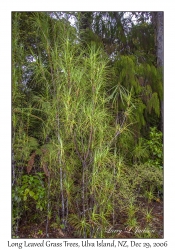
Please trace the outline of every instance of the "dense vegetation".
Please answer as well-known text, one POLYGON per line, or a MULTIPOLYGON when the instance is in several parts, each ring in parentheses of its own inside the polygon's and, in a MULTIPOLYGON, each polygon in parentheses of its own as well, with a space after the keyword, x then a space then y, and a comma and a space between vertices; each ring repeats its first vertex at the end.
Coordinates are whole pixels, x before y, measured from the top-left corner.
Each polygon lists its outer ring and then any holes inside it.
POLYGON ((112 233, 106 235, 106 228, 115 228, 122 216, 124 226, 131 229, 142 226, 138 220, 138 209, 147 229, 146 233, 137 233, 134 237, 159 237, 155 233, 151 233, 151 224, 153 218, 149 204, 153 201, 160 202, 163 186, 163 154, 161 124, 161 103, 163 96, 162 69, 157 64, 154 26, 152 21, 152 13, 96 12, 45 13, 41 12, 12 12, 12 19, 12 192, 12 231, 13 237, 18 237, 18 233, 21 226, 26 223, 32 225, 36 224, 44 225, 45 231, 40 230, 41 237, 49 237, 50 230, 57 229, 63 233, 72 237, 93 238, 115 237, 112 233), (74 17, 74 25, 70 24, 69 19, 74 17), (144 202, 143 208, 140 203, 144 202))

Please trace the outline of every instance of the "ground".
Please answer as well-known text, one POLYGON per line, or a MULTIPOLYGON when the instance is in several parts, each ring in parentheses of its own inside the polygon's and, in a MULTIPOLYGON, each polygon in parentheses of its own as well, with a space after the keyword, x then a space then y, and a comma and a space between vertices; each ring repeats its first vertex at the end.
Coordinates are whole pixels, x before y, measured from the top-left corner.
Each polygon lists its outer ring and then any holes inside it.
MULTIPOLYGON (((163 202, 159 200, 150 202, 149 205, 146 200, 142 200, 138 202, 140 208, 145 206, 152 210, 152 218, 149 224, 149 229, 144 226, 149 223, 146 223, 146 219, 145 219, 139 209, 136 215, 137 221, 139 226, 132 228, 126 227, 126 218, 125 216, 117 218, 117 222, 115 226, 110 228, 106 232, 106 238, 128 238, 126 239, 133 238, 163 238, 163 202)), ((48 233, 47 237, 46 237, 45 228, 46 227, 45 223, 39 224, 28 224, 25 222, 20 224, 18 233, 17 237, 20 238, 51 238, 57 239, 60 238, 76 238, 74 232, 73 228, 69 233, 64 233, 62 229, 58 227, 49 227, 48 233)))

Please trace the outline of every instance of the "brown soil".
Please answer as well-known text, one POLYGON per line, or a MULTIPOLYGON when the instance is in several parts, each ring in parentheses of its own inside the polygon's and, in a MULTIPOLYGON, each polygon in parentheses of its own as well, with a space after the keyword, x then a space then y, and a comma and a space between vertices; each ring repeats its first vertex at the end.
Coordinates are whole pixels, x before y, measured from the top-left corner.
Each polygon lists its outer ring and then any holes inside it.
MULTIPOLYGON (((114 227, 111 227, 107 229, 105 238, 117 238, 115 239, 124 238, 128 239, 133 238, 164 238, 163 231, 163 202, 159 200, 148 203, 146 200, 141 199, 138 201, 139 209, 136 214, 137 222, 137 226, 133 228, 126 225, 127 218, 124 215, 117 218, 117 222, 114 227), (152 217, 149 222, 146 220, 146 216, 143 215, 143 209, 148 207, 148 210, 151 210, 152 217)), ((24 222, 20 224, 18 234, 16 237, 21 238, 52 238, 56 239, 59 238, 76 238, 75 233, 73 228, 70 229, 68 233, 63 232, 63 230, 57 226, 53 226, 54 224, 50 222, 50 225, 48 230, 48 234, 46 237, 46 222, 41 224, 28 224, 24 222)))

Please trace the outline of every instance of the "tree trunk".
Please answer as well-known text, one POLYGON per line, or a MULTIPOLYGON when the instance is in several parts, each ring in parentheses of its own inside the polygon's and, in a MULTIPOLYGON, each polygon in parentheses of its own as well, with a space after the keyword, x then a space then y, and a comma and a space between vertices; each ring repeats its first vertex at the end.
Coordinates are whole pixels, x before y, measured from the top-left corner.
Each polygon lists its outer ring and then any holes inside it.
POLYGON ((164 41, 164 13, 162 12, 158 12, 157 15, 157 34, 156 38, 157 52, 157 66, 163 68, 164 60, 164 47, 163 49, 164 41))
MULTIPOLYGON (((160 11, 162 12, 153 12, 152 15, 152 19, 154 27, 155 33, 156 53, 157 55, 157 67, 161 68, 162 69, 162 73, 163 75, 164 57, 164 12, 160 11)), ((164 113, 164 102, 162 97, 161 104, 161 129, 163 133, 163 129, 164 113)))

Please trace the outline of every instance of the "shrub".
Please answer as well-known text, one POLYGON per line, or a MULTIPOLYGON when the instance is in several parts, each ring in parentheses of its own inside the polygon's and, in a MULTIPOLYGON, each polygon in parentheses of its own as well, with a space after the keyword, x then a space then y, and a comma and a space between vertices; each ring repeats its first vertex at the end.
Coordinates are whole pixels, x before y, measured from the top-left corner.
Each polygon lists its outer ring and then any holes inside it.
POLYGON ((12 190, 13 213, 13 223, 15 226, 15 221, 21 218, 24 214, 26 212, 30 213, 33 210, 37 210, 42 211, 45 209, 46 205, 46 199, 45 201, 46 195, 46 189, 44 185, 43 179, 44 177, 43 173, 38 173, 34 176, 30 175, 24 175, 22 176, 20 185, 16 185, 12 190))
POLYGON ((149 149, 150 158, 147 163, 150 166, 156 167, 163 168, 163 151, 162 136, 162 132, 157 130, 156 127, 151 127, 153 128, 150 128, 149 140, 146 143, 149 149))

